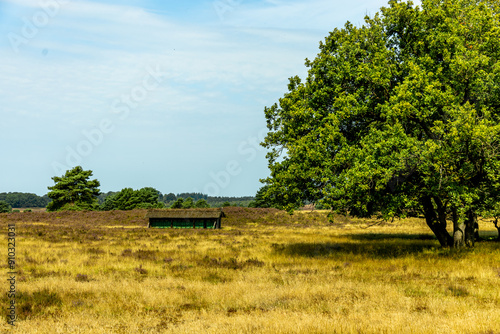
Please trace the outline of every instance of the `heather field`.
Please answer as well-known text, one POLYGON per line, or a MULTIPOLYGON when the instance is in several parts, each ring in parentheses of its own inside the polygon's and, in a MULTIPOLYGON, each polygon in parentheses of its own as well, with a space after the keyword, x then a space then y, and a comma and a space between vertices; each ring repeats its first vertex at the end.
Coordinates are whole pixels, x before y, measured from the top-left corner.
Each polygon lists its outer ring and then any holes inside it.
MULTIPOLYGON (((292 215, 273 209, 227 208, 222 230, 146 229, 145 210, 100 212, 27 212, 0 214, 3 234, 7 236, 7 224, 16 224, 16 310, 18 317, 14 329, 5 320, 10 299, 2 293, 3 320, 0 330, 15 333, 448 333, 500 333, 500 244, 493 242, 479 242, 475 248, 458 251, 440 248, 423 221, 417 218, 381 223, 374 220, 360 220, 337 216, 332 224, 324 212, 298 212, 292 215)), ((495 229, 490 222, 480 221, 481 236, 492 237, 495 229)), ((3 237, 1 246, 7 254, 7 237, 3 237)), ((8 264, 2 264, 5 274, 9 271, 8 264)), ((9 290, 8 282, 4 280, 4 290, 9 290)))

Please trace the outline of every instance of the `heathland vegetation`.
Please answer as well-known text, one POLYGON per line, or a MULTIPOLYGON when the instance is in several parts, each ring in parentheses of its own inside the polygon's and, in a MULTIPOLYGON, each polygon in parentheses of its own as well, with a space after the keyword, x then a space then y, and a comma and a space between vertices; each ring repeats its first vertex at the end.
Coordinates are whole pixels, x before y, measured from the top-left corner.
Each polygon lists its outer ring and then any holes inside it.
MULTIPOLYGON (((144 210, 116 211, 0 213, 0 222, 5 234, 7 223, 15 224, 18 237, 16 245, 17 292, 16 296, 18 319, 14 328, 4 322, 1 329, 15 333, 261 333, 461 333, 500 334, 500 250, 495 242, 479 242, 475 248, 458 250, 441 247, 422 219, 414 218, 389 222, 335 216, 332 224, 326 212, 317 211, 297 212, 293 215, 274 209, 232 208, 226 208, 221 230, 185 229, 148 229, 144 210)), ((482 238, 493 238, 492 224, 480 221, 482 238)), ((7 295, 3 293, 1 305, 8 305, 7 295)), ((1 238, 1 247, 6 249, 7 238, 1 238)))

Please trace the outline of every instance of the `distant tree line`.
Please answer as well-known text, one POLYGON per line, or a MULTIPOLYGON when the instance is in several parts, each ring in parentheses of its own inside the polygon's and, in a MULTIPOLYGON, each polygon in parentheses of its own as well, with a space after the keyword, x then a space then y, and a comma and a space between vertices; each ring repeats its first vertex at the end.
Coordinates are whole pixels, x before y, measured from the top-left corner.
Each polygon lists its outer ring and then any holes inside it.
POLYGON ((155 188, 147 187, 140 189, 125 188, 117 192, 100 193, 100 182, 95 179, 91 181, 92 171, 86 171, 79 165, 70 170, 66 171, 65 175, 52 177, 55 184, 49 187, 49 193, 41 197, 31 193, 0 193, 0 212, 11 212, 13 208, 23 208, 46 207, 48 211, 77 210, 130 210, 140 208, 202 208, 235 206, 246 207, 263 207, 266 206, 258 192, 260 200, 256 202, 253 196, 237 197, 210 196, 200 193, 181 193, 177 195, 173 193, 163 194, 155 188))
POLYGON ((46 207, 51 200, 47 195, 41 196, 31 193, 11 192, 7 193, 3 192, 4 193, 0 193, 0 201, 5 202, 12 207, 17 208, 27 208, 46 207))
POLYGON ((98 200, 101 210, 110 210, 117 209, 124 210, 134 208, 159 208, 163 207, 168 208, 202 208, 236 206, 246 207, 251 205, 251 203, 255 198, 251 196, 239 197, 232 197, 210 196, 200 193, 184 193, 176 194, 172 193, 164 194, 154 188, 149 187, 138 190, 133 190, 130 188, 125 188, 118 192, 112 192, 102 193, 98 196, 98 200))
POLYGON ((120 192, 112 193, 105 197, 104 198, 102 203, 100 206, 100 210, 106 211, 113 210, 130 210, 138 208, 161 208, 165 206, 159 200, 161 193, 157 190, 151 187, 147 187, 138 190, 134 190, 131 188, 123 188, 120 192))

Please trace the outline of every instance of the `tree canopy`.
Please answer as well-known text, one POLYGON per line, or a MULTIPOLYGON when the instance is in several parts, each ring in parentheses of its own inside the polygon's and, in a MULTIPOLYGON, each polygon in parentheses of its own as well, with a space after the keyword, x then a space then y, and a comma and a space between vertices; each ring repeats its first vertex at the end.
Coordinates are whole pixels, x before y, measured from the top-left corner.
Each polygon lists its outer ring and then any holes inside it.
POLYGON ((134 190, 131 188, 124 188, 119 192, 105 198, 104 202, 101 206, 101 210, 130 210, 138 208, 162 208, 163 204, 159 202, 160 192, 152 187, 146 187, 138 190, 134 190))
POLYGON ((194 203, 194 207, 199 208, 210 208, 210 206, 206 200, 204 199, 200 199, 194 203))
POLYGON ((182 208, 188 209, 189 208, 193 208, 195 204, 194 200, 192 199, 194 198, 189 197, 184 200, 183 199, 182 208))
POLYGON ((254 200, 250 202, 249 207, 258 208, 270 208, 274 207, 274 205, 266 195, 269 189, 269 185, 263 185, 257 192, 254 200))
POLYGON ((172 204, 170 208, 176 209, 177 208, 183 208, 184 200, 181 196, 180 198, 177 198, 175 202, 172 204))
POLYGON ((6 202, 10 205, 15 208, 23 208, 42 207, 46 207, 50 200, 47 195, 41 196, 32 193, 11 192, 7 193, 0 193, 0 201, 2 200, 6 202))
POLYGON ((98 209, 98 204, 97 197, 100 192, 99 188, 100 184, 97 179, 89 180, 93 173, 91 170, 86 171, 85 172, 81 166, 77 166, 72 169, 67 171, 64 176, 58 177, 52 177, 52 179, 55 183, 55 185, 47 188, 51 191, 46 195, 53 200, 47 206, 47 211, 72 210, 94 210, 98 209))
POLYGON ((278 103, 264 110, 269 131, 263 143, 269 150, 268 157, 271 176, 263 181, 268 185, 265 196, 284 209, 293 210, 309 201, 319 203, 335 212, 363 217, 378 215, 384 218, 399 217, 414 213, 423 214, 429 226, 443 246, 474 244, 473 232, 477 214, 492 210, 500 200, 500 23, 500 3, 489 0, 423 0, 420 7, 407 2, 392 0, 373 17, 366 17, 364 25, 356 27, 347 21, 343 29, 335 29, 320 45, 320 52, 313 61, 306 60, 308 75, 304 83, 296 76, 289 80, 288 91, 278 103), (454 232, 452 237, 446 230, 447 218, 453 221, 454 232))
POLYGON ((7 213, 12 211, 12 208, 9 203, 5 202, 7 201, 0 200, 0 213, 7 213))

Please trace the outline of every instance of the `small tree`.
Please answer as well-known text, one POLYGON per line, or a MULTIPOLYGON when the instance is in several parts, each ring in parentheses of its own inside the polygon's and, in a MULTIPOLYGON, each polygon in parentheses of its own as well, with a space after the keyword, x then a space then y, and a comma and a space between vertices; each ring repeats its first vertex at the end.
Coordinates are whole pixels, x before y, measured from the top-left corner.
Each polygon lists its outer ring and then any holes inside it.
POLYGON ((2 200, 1 202, 0 200, 0 213, 7 213, 12 211, 12 207, 6 202, 2 200))
POLYGON ((175 201, 177 198, 175 194, 171 193, 163 195, 163 201, 166 202, 175 201))
POLYGON ((158 205, 161 194, 159 191, 154 188, 150 187, 145 187, 137 191, 137 194, 140 199, 141 203, 147 203, 153 205, 158 205))
POLYGON ((117 203, 116 198, 118 194, 118 193, 107 196, 100 207, 100 210, 105 211, 117 210, 117 203))
POLYGON ((195 207, 198 208, 210 208, 210 206, 205 199, 200 199, 195 203, 195 207))
POLYGON ((189 197, 185 200, 184 201, 182 205, 183 208, 193 208, 194 206, 194 202, 193 198, 189 197))
POLYGON ((271 202, 270 197, 266 197, 266 193, 269 189, 269 185, 263 185, 257 192, 254 201, 250 202, 249 207, 260 208, 269 208, 273 207, 272 200, 271 202))
POLYGON ((179 198, 172 204, 170 208, 175 209, 182 208, 183 206, 184 199, 181 197, 179 198))
POLYGON ((81 166, 77 166, 72 169, 67 171, 63 177, 51 177, 55 184, 55 185, 47 188, 52 191, 50 191, 47 196, 53 200, 47 206, 47 211, 74 210, 96 210, 98 207, 97 197, 100 192, 99 188, 100 184, 97 179, 89 180, 93 172, 89 170, 85 172, 81 166))

